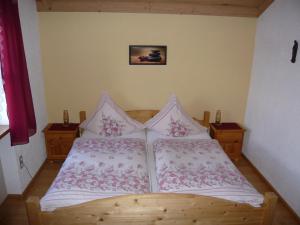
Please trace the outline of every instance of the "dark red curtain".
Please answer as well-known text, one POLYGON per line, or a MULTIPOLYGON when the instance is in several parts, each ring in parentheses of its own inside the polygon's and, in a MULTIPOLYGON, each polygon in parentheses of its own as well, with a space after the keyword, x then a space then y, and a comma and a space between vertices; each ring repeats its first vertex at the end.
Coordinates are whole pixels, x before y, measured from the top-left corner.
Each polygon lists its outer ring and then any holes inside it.
POLYGON ((7 109, 11 139, 11 144, 14 145, 25 144, 29 142, 29 137, 36 133, 36 123, 32 98, 26 62, 20 23, 17 0, 0 0, 0 57, 4 90, 7 104, 7 109))

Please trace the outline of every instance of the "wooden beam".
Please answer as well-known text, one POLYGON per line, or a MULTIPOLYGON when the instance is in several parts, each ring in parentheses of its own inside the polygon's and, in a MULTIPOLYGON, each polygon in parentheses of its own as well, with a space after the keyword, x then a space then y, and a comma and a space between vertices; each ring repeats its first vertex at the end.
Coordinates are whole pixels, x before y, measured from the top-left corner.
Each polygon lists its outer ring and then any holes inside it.
POLYGON ((274 0, 264 0, 260 6, 258 8, 258 15, 256 16, 259 16, 271 5, 274 0))
POLYGON ((48 8, 46 9, 51 10, 52 2, 52 0, 41 0, 41 1, 45 8, 48 8))
POLYGON ((229 0, 214 0, 210 1, 204 0, 192 0, 188 1, 178 0, 135 0, 54 0, 38 0, 38 2, 42 1, 43 4, 38 4, 38 11, 79 12, 118 12, 141 13, 157 13, 180 14, 205 15, 228 16, 251 17, 257 17, 262 11, 266 9, 273 0, 249 0, 245 1, 229 0))
POLYGON ((172 4, 168 3, 153 3, 151 6, 150 12, 155 13, 160 13, 181 14, 204 15, 223 16, 227 16, 250 17, 255 17, 257 14, 257 8, 250 7, 246 7, 230 5, 204 5, 193 3, 176 3, 172 4))

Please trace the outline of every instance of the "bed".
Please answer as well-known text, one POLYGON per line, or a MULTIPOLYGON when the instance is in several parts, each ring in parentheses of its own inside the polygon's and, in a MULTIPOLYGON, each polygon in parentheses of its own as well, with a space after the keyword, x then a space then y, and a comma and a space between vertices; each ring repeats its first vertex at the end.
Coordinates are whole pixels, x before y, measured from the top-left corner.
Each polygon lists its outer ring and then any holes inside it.
MULTIPOLYGON (((54 224, 58 225, 83 224, 126 225, 162 224, 167 225, 178 224, 182 225, 197 224, 219 224, 240 224, 238 225, 254 224, 271 225, 275 207, 277 200, 277 196, 273 193, 265 193, 262 206, 258 207, 254 207, 249 204, 226 200, 214 197, 196 194, 174 193, 146 193, 142 194, 128 194, 100 199, 95 200, 72 206, 61 207, 51 212, 42 211, 39 198, 31 195, 26 201, 26 205, 29 222, 32 225, 47 225, 54 224)), ((141 122, 145 122, 156 114, 158 110, 135 110, 127 112, 131 117, 141 122)), ((203 120, 197 121, 208 128, 209 122, 209 112, 204 112, 203 120)), ((81 120, 85 120, 85 113, 81 111, 81 120)))

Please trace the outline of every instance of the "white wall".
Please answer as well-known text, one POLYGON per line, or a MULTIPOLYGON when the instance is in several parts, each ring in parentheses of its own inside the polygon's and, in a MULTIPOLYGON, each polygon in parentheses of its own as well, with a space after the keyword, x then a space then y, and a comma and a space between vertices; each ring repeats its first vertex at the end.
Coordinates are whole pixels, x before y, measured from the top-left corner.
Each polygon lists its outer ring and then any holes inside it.
POLYGON ((245 119, 245 123, 248 130, 244 153, 251 161, 262 173, 298 214, 300 217, 300 149, 299 145, 300 135, 300 103, 299 99, 300 93, 300 50, 298 53, 298 61, 294 64, 290 63, 293 41, 297 39, 300 44, 300 0, 276 0, 271 6, 258 20, 257 27, 256 42, 251 82, 245 119))
MULTIPOLYGON (((22 31, 26 57, 33 100, 37 125, 37 133, 30 139, 30 143, 26 146, 26 150, 19 146, 17 151, 17 155, 23 154, 24 161, 28 166, 32 174, 35 174, 45 160, 46 156, 43 128, 47 125, 47 116, 45 103, 44 82, 42 73, 42 69, 40 47, 40 37, 38 27, 38 17, 35 0, 19 0, 19 9, 22 31)), ((26 171, 23 169, 21 172, 22 190, 26 187, 30 180, 26 171)))
POLYGON ((3 170, 1 162, 1 159, 0 162, 0 204, 4 201, 7 195, 7 193, 4 179, 3 170))
POLYGON ((46 157, 44 138, 42 130, 47 124, 47 114, 45 109, 44 86, 40 56, 40 46, 38 26, 38 20, 35 0, 19 0, 19 11, 23 36, 26 57, 33 100, 37 124, 37 133, 30 138, 30 142, 29 144, 10 147, 10 140, 9 135, 0 140, 0 155, 7 194, 21 194, 25 189, 31 180, 29 175, 25 168, 20 169, 18 159, 19 155, 23 155, 24 161, 28 168, 31 175, 34 175, 38 170, 44 161, 46 157))
POLYGON ((5 137, 0 140, 0 156, 3 170, 4 182, 6 186, 6 190, 7 194, 18 194, 22 193, 19 168, 16 153, 16 147, 11 147, 10 144, 10 139, 9 135, 6 135, 5 137))

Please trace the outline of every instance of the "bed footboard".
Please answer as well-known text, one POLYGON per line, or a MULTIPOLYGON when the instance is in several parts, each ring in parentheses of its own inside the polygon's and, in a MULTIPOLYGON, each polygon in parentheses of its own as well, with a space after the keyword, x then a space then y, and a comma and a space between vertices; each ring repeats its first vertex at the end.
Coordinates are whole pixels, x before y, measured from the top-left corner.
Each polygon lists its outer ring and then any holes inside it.
POLYGON ((262 207, 256 208, 245 204, 241 204, 216 198, 189 194, 168 194, 158 194, 130 195, 115 197, 93 201, 74 206, 61 208, 51 212, 41 212, 38 197, 29 197, 26 202, 27 213, 30 225, 81 225, 85 224, 92 225, 153 225, 161 224, 166 225, 194 225, 198 224, 220 225, 251 225, 271 225, 277 200, 277 196, 273 193, 266 193, 264 203, 262 207))

